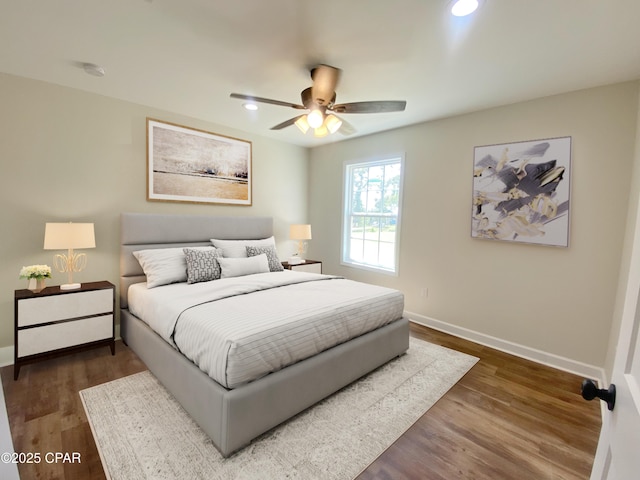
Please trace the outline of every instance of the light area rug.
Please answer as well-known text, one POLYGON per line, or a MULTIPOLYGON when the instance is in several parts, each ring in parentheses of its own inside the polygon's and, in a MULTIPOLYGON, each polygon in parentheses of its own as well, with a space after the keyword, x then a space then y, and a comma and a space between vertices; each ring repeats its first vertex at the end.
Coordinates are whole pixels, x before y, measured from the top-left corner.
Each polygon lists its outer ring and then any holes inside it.
POLYGON ((155 479, 218 479, 222 480, 243 479, 351 479, 357 476, 413 424, 477 362, 478 358, 412 338, 407 354, 397 358, 261 436, 242 450, 227 459, 223 458, 206 435, 150 372, 146 371, 87 389, 80 392, 107 477, 114 480, 155 479))

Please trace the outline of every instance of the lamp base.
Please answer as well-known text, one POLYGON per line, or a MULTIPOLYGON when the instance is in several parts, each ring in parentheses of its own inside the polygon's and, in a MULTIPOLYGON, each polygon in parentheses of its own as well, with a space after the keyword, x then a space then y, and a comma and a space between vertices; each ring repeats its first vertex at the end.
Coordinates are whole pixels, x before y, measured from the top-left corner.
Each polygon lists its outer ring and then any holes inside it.
POLYGON ((60 290, 72 290, 81 288, 81 283, 68 283, 70 284, 66 284, 60 285, 60 290))

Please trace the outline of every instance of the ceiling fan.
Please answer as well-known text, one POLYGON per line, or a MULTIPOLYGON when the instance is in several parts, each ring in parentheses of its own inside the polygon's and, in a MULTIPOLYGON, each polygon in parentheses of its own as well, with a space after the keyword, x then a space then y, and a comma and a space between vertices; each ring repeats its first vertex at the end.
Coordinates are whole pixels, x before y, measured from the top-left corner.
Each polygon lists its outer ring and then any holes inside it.
POLYGON ((339 132, 345 135, 349 135, 355 132, 355 128, 334 113, 346 114, 382 113, 404 111, 407 101, 371 101, 336 104, 336 94, 335 89, 338 83, 341 70, 321 63, 310 71, 313 84, 301 92, 302 105, 244 94, 232 93, 230 97, 244 100, 294 108, 300 110, 309 110, 309 112, 292 118, 272 127, 271 130, 279 130, 294 124, 304 133, 313 128, 315 137, 323 137, 331 133, 339 132))

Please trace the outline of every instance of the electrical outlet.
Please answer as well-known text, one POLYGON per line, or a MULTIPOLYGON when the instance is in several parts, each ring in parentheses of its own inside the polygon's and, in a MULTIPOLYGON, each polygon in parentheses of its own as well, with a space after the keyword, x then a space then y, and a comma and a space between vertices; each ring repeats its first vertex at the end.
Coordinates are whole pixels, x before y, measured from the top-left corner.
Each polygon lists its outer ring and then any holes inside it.
POLYGON ((428 288, 426 287, 422 287, 420 291, 420 296, 424 298, 427 298, 428 296, 428 288))

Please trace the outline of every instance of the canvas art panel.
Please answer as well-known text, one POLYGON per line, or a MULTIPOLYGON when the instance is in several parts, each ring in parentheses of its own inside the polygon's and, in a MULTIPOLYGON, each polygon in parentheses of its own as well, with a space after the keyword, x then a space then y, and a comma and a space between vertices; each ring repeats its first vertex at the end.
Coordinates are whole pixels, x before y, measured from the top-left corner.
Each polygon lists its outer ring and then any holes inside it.
POLYGON ((569 247, 571 137, 556 138, 474 147, 472 237, 562 247, 569 247))
POLYGON ((216 203, 240 205, 252 205, 251 142, 147 118, 147 200, 204 203, 216 203))

